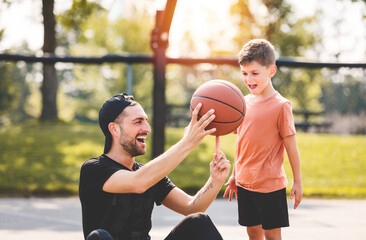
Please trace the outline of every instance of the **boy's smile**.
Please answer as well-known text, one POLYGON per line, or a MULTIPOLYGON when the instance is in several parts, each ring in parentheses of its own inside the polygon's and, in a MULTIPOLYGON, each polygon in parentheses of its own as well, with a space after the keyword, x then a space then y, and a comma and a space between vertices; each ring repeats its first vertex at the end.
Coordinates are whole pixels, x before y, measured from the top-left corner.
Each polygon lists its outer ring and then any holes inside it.
POLYGON ((252 90, 254 90, 257 86, 257 84, 248 84, 248 88, 252 90))

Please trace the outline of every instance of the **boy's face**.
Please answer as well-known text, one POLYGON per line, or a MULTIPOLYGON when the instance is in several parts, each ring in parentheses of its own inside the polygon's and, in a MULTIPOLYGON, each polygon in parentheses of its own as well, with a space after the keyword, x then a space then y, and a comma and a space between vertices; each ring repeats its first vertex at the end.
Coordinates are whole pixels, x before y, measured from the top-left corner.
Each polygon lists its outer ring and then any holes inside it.
POLYGON ((250 91, 252 95, 264 96, 268 91, 272 89, 271 80, 271 79, 275 74, 277 69, 276 65, 272 65, 268 67, 264 66, 259 63, 255 61, 253 61, 253 62, 241 64, 240 67, 245 85, 247 86, 250 91))

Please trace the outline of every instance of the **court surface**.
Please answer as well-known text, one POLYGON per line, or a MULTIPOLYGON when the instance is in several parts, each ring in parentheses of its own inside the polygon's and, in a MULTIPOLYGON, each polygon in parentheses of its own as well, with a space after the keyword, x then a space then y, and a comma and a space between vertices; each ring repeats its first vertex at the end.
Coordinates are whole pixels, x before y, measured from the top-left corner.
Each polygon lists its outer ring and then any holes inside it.
MULTIPOLYGON (((28 199, 18 198, 0 198, 0 239, 9 240, 74 240, 83 239, 82 233, 80 204, 78 198, 74 197, 70 198, 32 198, 28 199)), ((304 199, 298 209, 293 210, 292 202, 289 201, 290 227, 283 229, 282 233, 283 239, 315 240, 336 239, 366 239, 366 200, 326 200, 304 199)), ((207 212, 221 233, 225 240, 248 239, 245 233, 245 229, 237 224, 237 210, 236 201, 230 202, 228 200, 218 199, 211 206, 207 212)), ((150 235, 153 240, 162 240, 169 232, 182 218, 182 216, 173 212, 162 206, 154 208, 153 217, 153 227, 150 235)))

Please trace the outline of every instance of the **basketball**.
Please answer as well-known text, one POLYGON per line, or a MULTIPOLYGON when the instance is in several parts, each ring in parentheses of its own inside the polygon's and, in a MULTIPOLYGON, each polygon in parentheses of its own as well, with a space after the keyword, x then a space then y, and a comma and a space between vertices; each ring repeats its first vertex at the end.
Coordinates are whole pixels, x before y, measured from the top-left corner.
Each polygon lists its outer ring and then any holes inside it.
POLYGON ((218 136, 226 135, 233 132, 242 122, 244 118, 246 109, 244 97, 239 88, 230 82, 223 80, 210 80, 201 85, 193 94, 190 104, 190 112, 192 113, 198 103, 202 103, 202 106, 198 115, 199 118, 203 116, 208 110, 213 109, 215 110, 214 115, 217 117, 205 128, 207 129, 216 128, 216 131, 211 135, 218 136))

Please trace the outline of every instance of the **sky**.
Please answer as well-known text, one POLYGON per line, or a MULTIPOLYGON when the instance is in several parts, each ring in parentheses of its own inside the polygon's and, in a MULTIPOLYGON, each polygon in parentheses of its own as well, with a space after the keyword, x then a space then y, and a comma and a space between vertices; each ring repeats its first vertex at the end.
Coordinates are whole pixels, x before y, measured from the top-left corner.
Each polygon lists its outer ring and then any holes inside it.
MULTIPOLYGON (((324 17, 322 21, 319 25, 319 29, 324 37, 324 46, 327 51, 317 52, 309 52, 307 57, 311 60, 328 61, 336 61, 335 53, 342 52, 337 61, 350 62, 365 62, 366 50, 366 26, 361 24, 362 13, 360 9, 363 3, 344 4, 344 1, 328 0, 309 0, 305 1, 291 0, 287 0, 292 5, 296 16, 300 17, 313 15, 316 10, 321 9, 324 13, 324 17), (337 18, 339 21, 339 27, 335 27, 337 18)), ((170 37, 170 46, 168 50, 168 55, 172 57, 183 55, 179 50, 185 30, 190 30, 195 41, 199 47, 197 50, 197 56, 206 56, 210 51, 204 43, 204 42, 219 33, 221 41, 222 47, 230 48, 230 45, 224 46, 236 33, 230 26, 231 22, 227 21, 229 12, 229 5, 231 1, 227 0, 178 0, 171 28, 170 37)), ((10 8, 6 8, 2 2, 0 4, 0 29, 5 27, 5 34, 0 44, 0 52, 12 47, 20 46, 25 40, 31 49, 38 52, 40 55, 43 42, 43 31, 41 11, 41 1, 29 0, 24 0, 19 3, 14 3, 10 8)), ((106 0, 103 5, 110 10, 111 18, 115 17, 122 12, 128 1, 106 0)), ((57 14, 71 7, 72 0, 55 0, 55 13, 57 14)), ((152 5, 150 14, 155 14, 156 9, 163 8, 165 4, 165 0, 156 0, 152 5)))

